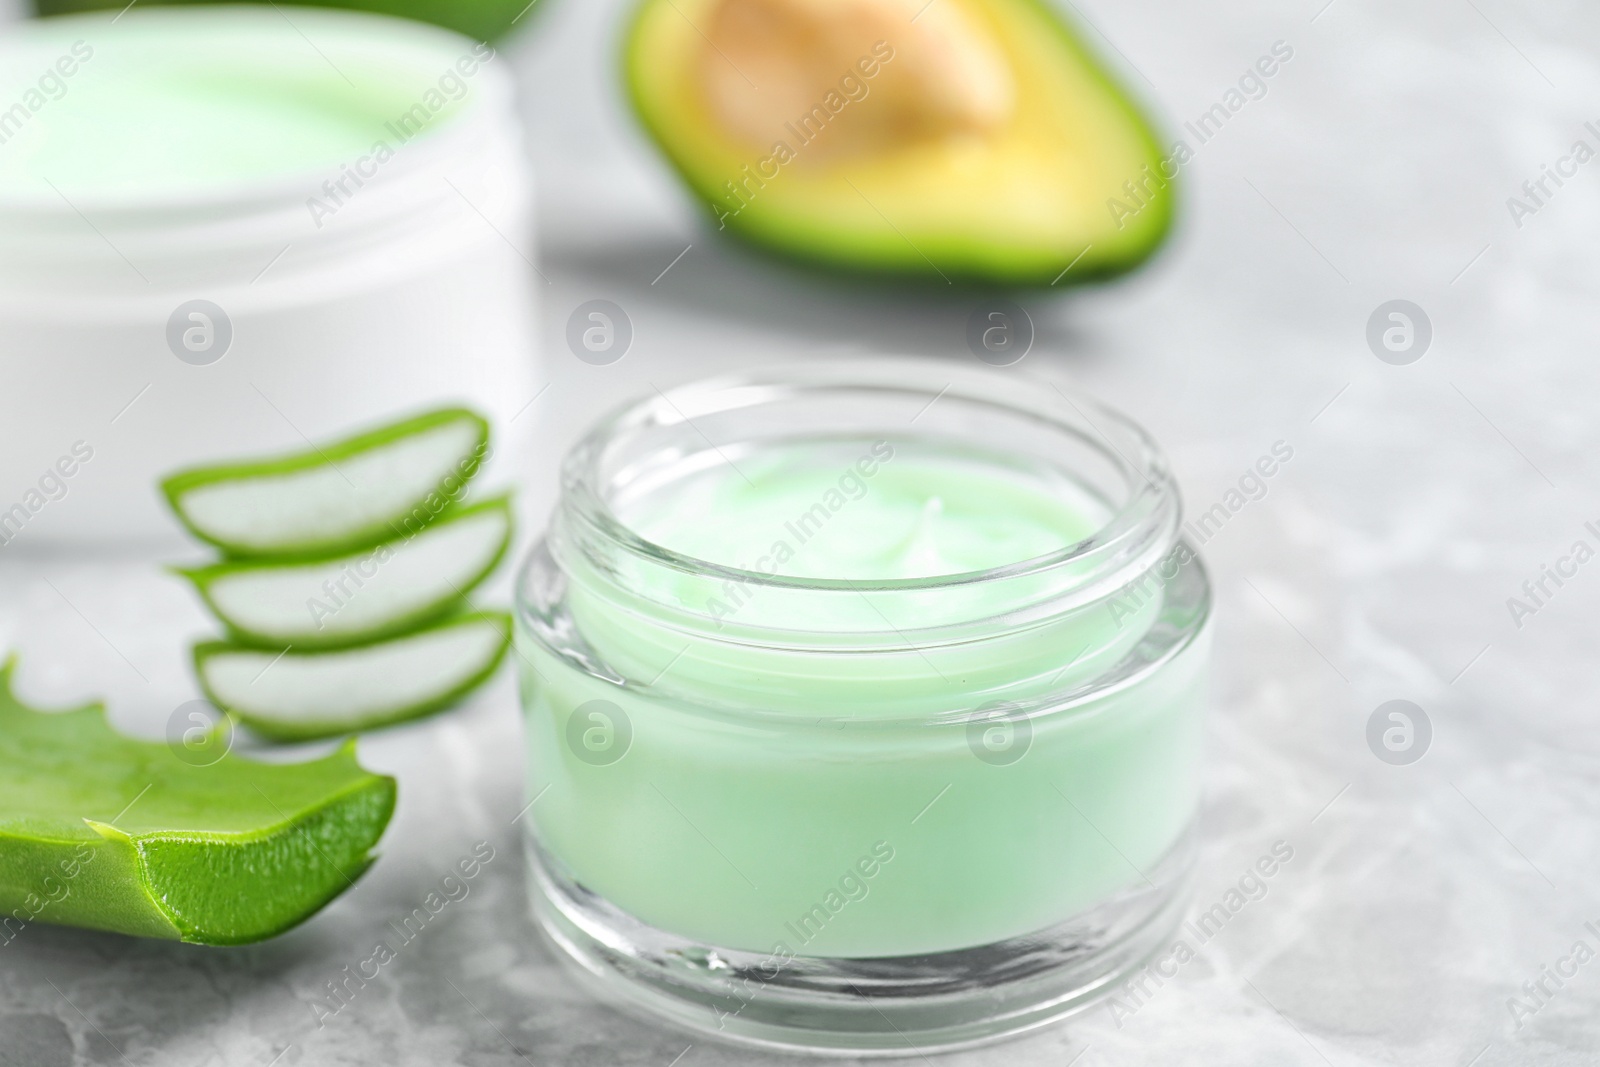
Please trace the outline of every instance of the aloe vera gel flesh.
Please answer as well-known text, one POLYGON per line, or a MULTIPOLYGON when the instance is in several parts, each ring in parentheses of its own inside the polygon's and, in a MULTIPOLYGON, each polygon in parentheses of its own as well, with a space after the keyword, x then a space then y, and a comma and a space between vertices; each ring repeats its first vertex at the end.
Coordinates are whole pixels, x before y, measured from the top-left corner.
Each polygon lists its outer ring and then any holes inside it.
POLYGON ((519 591, 536 908, 556 942, 654 1008, 781 1043, 867 1049, 907 1026, 933 1045, 1001 1032, 1074 1003, 1176 921, 1197 795, 1210 592, 1198 560, 1180 538, 1178 497, 1154 442, 1115 413, 989 376, 949 384, 950 371, 918 365, 819 366, 773 378, 699 385, 642 404, 601 425, 570 453, 553 527, 524 570, 519 591), (952 980, 994 965, 993 997, 926 1015, 931 973, 952 980), (876 1024, 846 990, 871 976, 904 1002, 894 1025, 876 1024), (1002 966, 1052 943, 1086 950, 1022 979, 1002 966), (638 962, 666 945, 664 957, 709 960, 702 973, 638 962), (744 959, 757 989, 726 985, 737 974, 744 959))

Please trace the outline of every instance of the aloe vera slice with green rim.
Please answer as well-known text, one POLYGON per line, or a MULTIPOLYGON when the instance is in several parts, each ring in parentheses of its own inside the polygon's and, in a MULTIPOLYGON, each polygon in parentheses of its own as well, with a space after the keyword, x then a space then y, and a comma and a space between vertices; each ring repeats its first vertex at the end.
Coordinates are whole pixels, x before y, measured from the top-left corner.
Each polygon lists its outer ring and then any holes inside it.
POLYGON ((306 652, 262 650, 226 642, 204 642, 194 648, 195 667, 202 688, 215 704, 264 737, 288 741, 328 737, 406 721, 449 707, 487 680, 503 658, 510 640, 510 617, 504 613, 482 612, 457 616, 384 641, 329 651, 306 652))
POLYGON ((271 459, 194 468, 168 476, 161 486, 175 514, 198 537, 238 557, 315 557, 344 552, 415 532, 452 504, 488 452, 488 426, 483 418, 465 409, 447 407, 307 451, 271 459))
POLYGON ((512 530, 512 516, 507 496, 449 512, 414 535, 390 541, 369 549, 325 560, 297 562, 232 561, 178 571, 190 579, 215 615, 225 623, 237 643, 306 651, 366 642, 406 631, 460 607, 464 596, 492 572, 506 553, 512 530))
POLYGON ((324 759, 295 764, 260 764, 225 752, 201 766, 164 744, 128 739, 109 729, 99 704, 60 713, 40 713, 20 703, 11 693, 12 663, 0 669, 0 946, 22 935, 34 921, 215 945, 243 944, 274 936, 302 922, 352 885, 373 860, 372 851, 394 811, 395 779, 366 772, 355 760, 353 742, 324 759))

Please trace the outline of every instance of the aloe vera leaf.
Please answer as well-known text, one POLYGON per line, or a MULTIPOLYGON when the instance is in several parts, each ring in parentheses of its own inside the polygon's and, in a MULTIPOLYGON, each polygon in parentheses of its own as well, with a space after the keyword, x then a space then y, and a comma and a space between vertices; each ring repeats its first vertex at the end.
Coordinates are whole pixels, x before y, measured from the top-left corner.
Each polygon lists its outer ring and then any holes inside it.
POLYGON ((65 712, 38 712, 19 702, 11 692, 12 662, 0 670, 0 945, 17 937, 34 921, 215 945, 243 944, 274 936, 304 921, 352 885, 374 859, 372 851, 394 811, 395 779, 367 772, 356 762, 353 743, 322 759, 296 764, 263 764, 226 753, 203 767, 181 757, 167 745, 125 738, 109 728, 100 704, 65 712))
POLYGON ((452 511, 414 535, 396 539, 372 548, 324 560, 299 562, 227 561, 203 567, 179 569, 194 585, 214 614, 228 627, 234 643, 307 651, 363 643, 406 632, 462 606, 464 596, 493 572, 507 551, 513 524, 508 497, 502 497, 452 511))
POLYGON ((290 742, 335 736, 418 718, 454 705, 493 674, 509 646, 511 621, 505 613, 477 612, 451 617, 392 639, 329 651, 301 652, 253 648, 229 642, 206 642, 194 646, 195 670, 205 694, 216 704, 263 737, 290 742))
POLYGON ((173 511, 194 535, 236 557, 315 558, 352 550, 417 531, 449 507, 478 469, 488 449, 488 425, 481 416, 459 407, 433 411, 329 444, 276 458, 193 468, 168 476, 161 487, 173 511))

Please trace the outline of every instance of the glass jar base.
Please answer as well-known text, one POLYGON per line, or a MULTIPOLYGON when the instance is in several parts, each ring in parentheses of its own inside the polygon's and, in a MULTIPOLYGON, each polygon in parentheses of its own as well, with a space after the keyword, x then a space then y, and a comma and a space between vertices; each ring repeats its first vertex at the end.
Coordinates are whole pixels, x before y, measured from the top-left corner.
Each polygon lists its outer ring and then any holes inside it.
POLYGON ((1044 931, 987 945, 926 955, 862 959, 813 957, 726 949, 697 943, 647 925, 578 884, 531 836, 527 840, 533 913, 542 933, 570 961, 591 991, 624 1010, 640 1011, 698 1034, 772 1050, 841 1056, 908 1056, 985 1044, 1032 1030, 1086 1009, 1107 995, 1170 943, 1183 915, 1193 863, 1192 834, 1187 834, 1137 885, 1044 931))

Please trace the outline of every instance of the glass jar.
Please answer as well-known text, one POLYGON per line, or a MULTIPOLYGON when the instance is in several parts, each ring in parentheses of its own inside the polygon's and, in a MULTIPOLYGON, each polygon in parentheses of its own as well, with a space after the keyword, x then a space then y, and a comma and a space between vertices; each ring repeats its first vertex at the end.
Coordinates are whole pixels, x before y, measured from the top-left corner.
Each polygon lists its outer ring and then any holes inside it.
POLYGON ((695 1028, 766 1046, 878 1054, 963 1045, 1033 1027, 1083 1007, 1162 948, 1180 919, 1198 791, 1210 596, 1206 573, 1181 535, 1179 494, 1157 445, 1133 422, 1085 397, 1007 372, 976 372, 919 360, 819 364, 657 393, 601 422, 567 455, 553 524, 519 575, 517 612, 531 807, 526 812, 534 909, 543 932, 607 993, 695 1028), (771 538, 752 536, 743 566, 693 557, 642 536, 638 516, 674 511, 673 523, 737 525, 740 516, 704 506, 693 485, 710 470, 754 471, 774 451, 807 454, 868 494, 889 465, 930 472, 950 495, 1002 484, 1018 509, 1064 500, 1093 519, 1088 536, 1042 555, 980 570, 915 577, 802 577, 774 563, 859 497, 825 495, 771 538))

